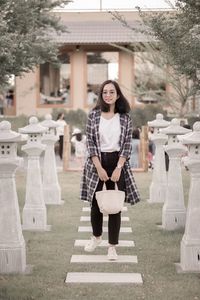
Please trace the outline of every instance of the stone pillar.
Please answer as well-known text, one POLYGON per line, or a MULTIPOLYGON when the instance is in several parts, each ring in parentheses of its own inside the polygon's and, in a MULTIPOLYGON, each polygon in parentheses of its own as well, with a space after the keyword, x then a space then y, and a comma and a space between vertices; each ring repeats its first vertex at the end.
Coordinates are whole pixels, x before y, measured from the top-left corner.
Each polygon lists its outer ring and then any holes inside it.
POLYGON ((17 157, 17 144, 21 139, 21 135, 11 130, 11 124, 7 121, 2 121, 0 124, 0 274, 23 273, 26 271, 26 251, 24 238, 22 232, 17 194, 15 180, 15 172, 17 168, 22 162, 22 158, 17 157))
POLYGON ((86 83, 87 77, 87 61, 86 52, 85 52, 80 49, 79 51, 72 52, 70 56, 71 70, 70 91, 70 100, 72 104, 73 102, 73 109, 77 109, 81 107, 83 108, 85 103, 85 99, 87 98, 87 90, 86 92, 87 86, 87 81, 86 83), (78 89, 77 86, 77 82, 78 84, 78 89))
POLYGON ((27 144, 22 147, 22 149, 28 156, 27 178, 26 187, 26 196, 25 205, 23 209, 23 213, 22 217, 23 221, 23 229, 28 230, 38 230, 43 231, 50 230, 50 226, 47 225, 47 217, 46 208, 44 200, 41 174, 40 161, 40 157, 41 153, 45 150, 45 145, 41 143, 42 134, 48 129, 38 124, 38 119, 35 117, 31 117, 29 120, 29 125, 19 129, 20 133, 28 134, 28 139, 27 144))
POLYGON ((134 61, 134 54, 127 51, 119 51, 119 83, 122 90, 124 94, 127 98, 128 99, 131 106, 134 106, 135 102, 133 88, 134 80, 135 80, 134 61))
POLYGON ((187 135, 181 139, 183 144, 188 146, 188 151, 189 155, 184 159, 184 163, 188 168, 190 172, 191 178, 189 193, 188 208, 187 207, 186 219, 185 232, 182 239, 181 244, 181 254, 180 252, 181 259, 180 263, 177 268, 178 272, 200 272, 200 225, 199 227, 200 221, 200 164, 200 122, 196 122, 193 126, 193 132, 187 135))
POLYGON ((177 135, 183 135, 189 133, 191 130, 185 128, 179 125, 179 120, 173 119, 168 127, 160 131, 168 136, 168 145, 163 147, 169 156, 169 163, 168 180, 167 184, 166 199, 162 211, 162 228, 168 230, 174 230, 185 227, 186 211, 184 201, 183 189, 181 167, 181 157, 187 152, 187 148, 181 144, 180 144, 178 140, 177 135))
POLYGON ((22 77, 16 77, 16 86, 15 90, 16 96, 16 115, 19 115, 24 114, 28 116, 32 115, 37 113, 37 101, 39 98, 39 86, 38 73, 38 69, 34 68, 33 72, 24 73, 22 77))
POLYGON ((150 199, 147 201, 150 203, 162 203, 164 202, 166 197, 167 179, 165 163, 165 157, 164 150, 163 146, 166 144, 167 140, 167 136, 164 134, 160 133, 160 129, 168 126, 169 122, 164 120, 162 114, 157 114, 155 120, 151 121, 148 122, 148 126, 154 128, 154 132, 151 139, 155 144, 156 149, 155 151, 154 166, 153 173, 152 182, 150 186, 150 199))
POLYGON ((63 170, 66 171, 69 169, 69 162, 71 154, 71 147, 70 136, 69 125, 66 125, 64 128, 64 139, 63 143, 64 141, 63 148, 63 170))
POLYGON ((43 184, 44 200, 46 204, 51 204, 60 205, 64 203, 64 201, 61 201, 61 189, 58 180, 56 165, 55 153, 54 148, 55 143, 58 139, 58 136, 56 134, 56 127, 58 127, 58 123, 52 120, 52 116, 48 113, 45 117, 45 120, 40 124, 48 129, 49 130, 43 133, 42 141, 46 146, 44 157, 43 174, 43 184))

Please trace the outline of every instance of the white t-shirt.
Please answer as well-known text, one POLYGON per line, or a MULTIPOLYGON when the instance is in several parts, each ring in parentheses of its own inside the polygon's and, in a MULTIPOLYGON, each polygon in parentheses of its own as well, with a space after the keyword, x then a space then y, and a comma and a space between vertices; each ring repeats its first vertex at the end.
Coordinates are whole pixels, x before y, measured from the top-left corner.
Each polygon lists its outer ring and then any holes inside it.
POLYGON ((64 126, 67 125, 66 121, 64 120, 59 120, 59 119, 56 121, 59 126, 56 128, 57 134, 59 136, 65 135, 64 134, 64 126))
POLYGON ((117 113, 110 119, 106 119, 101 116, 100 121, 99 130, 100 138, 100 142, 101 152, 110 152, 119 151, 120 149, 119 142, 121 131, 119 114, 117 113))

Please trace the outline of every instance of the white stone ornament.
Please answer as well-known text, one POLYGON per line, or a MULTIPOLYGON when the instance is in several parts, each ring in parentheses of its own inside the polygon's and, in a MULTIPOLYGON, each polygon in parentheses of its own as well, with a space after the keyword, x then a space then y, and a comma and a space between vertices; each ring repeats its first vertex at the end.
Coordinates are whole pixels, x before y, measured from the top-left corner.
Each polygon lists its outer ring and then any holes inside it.
POLYGON ((47 225, 47 217, 46 206, 44 201, 42 179, 41 174, 40 161, 40 157, 41 153, 45 150, 45 146, 42 142, 42 134, 47 131, 47 128, 40 125, 36 117, 31 117, 29 120, 29 125, 19 129, 20 132, 28 135, 27 145, 26 143, 22 148, 22 149, 28 156, 27 178, 26 187, 26 197, 22 215, 23 223, 23 229, 26 230, 36 231, 38 230, 43 231, 50 230, 50 226, 47 225))
POLYGON ((151 138, 152 140, 155 144, 155 149, 154 166, 152 180, 150 187, 150 197, 148 200, 149 203, 162 203, 165 201, 166 195, 167 181, 167 177, 165 163, 165 157, 164 150, 163 146, 166 144, 167 140, 167 136, 164 134, 160 132, 160 129, 167 127, 169 124, 169 122, 164 120, 162 114, 157 114, 155 120, 151 121, 148 122, 148 126, 154 128, 154 133, 153 133, 151 138))
POLYGON ((181 163, 181 159, 183 155, 187 152, 187 148, 180 143, 176 135, 183 135, 192 131, 181 126, 180 125, 180 121, 177 119, 173 119, 168 127, 166 127, 160 131, 168 136, 168 145, 163 147, 169 156, 169 165, 167 186, 166 195, 166 199, 162 211, 162 228, 168 230, 174 230, 185 227, 186 211, 184 201, 183 186, 182 182, 181 163))
POLYGON ((17 157, 17 143, 21 141, 21 135, 11 130, 11 124, 7 121, 2 121, 0 124, 0 274, 22 273, 27 272, 25 243, 22 231, 20 217, 18 200, 15 182, 15 173, 18 166, 20 166, 23 160, 22 158, 17 157))
POLYGON ((48 113, 45 117, 45 120, 41 122, 41 125, 47 128, 48 129, 47 131, 43 133, 42 141, 46 146, 44 157, 43 174, 43 182, 44 200, 46 204, 56 205, 60 205, 64 203, 65 202, 61 200, 61 189, 58 180, 55 155, 54 146, 56 142, 58 139, 58 137, 56 133, 56 128, 59 126, 58 123, 52 120, 52 116, 48 113))
POLYGON ((188 156, 184 160, 184 164, 189 168, 191 178, 190 185, 189 193, 188 206, 186 215, 186 219, 185 232, 182 239, 181 244, 181 254, 180 263, 177 268, 178 272, 200 272, 200 215, 200 152, 200 122, 196 122, 193 126, 193 132, 185 137, 181 139, 183 144, 188 146, 188 156))

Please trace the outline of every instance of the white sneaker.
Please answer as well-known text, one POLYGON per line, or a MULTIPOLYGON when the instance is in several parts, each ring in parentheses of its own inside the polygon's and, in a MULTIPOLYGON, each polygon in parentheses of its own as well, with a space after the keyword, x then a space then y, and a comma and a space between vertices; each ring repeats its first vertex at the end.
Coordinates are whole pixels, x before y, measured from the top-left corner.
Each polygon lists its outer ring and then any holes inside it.
POLYGON ((108 260, 117 260, 118 258, 118 256, 116 252, 115 246, 109 246, 108 251, 108 252, 107 256, 108 260))
POLYGON ((88 252, 93 252, 100 243, 101 243, 102 239, 101 237, 97 238, 94 236, 92 236, 90 241, 88 243, 84 248, 85 251, 88 252))

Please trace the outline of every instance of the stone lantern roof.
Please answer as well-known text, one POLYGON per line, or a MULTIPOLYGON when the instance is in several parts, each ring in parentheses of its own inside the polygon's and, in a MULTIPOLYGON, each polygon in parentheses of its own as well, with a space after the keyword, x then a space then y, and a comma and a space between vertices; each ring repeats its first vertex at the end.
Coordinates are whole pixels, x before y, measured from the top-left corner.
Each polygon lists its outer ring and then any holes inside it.
POLYGON ((188 133, 191 132, 191 129, 184 128, 183 126, 180 126, 180 121, 178 119, 174 118, 171 122, 169 126, 163 129, 162 128, 160 132, 168 135, 183 135, 188 133))
POLYGON ((10 122, 6 121, 2 121, 1 123, 0 121, 0 142, 16 142, 21 141, 21 134, 13 131, 11 130, 11 126, 10 122))
POLYGON ((19 129, 20 134, 21 133, 30 134, 37 133, 35 134, 39 133, 42 133, 48 130, 47 129, 47 128, 39 124, 38 121, 37 117, 31 117, 29 120, 29 125, 28 125, 24 127, 19 129))
POLYGON ((152 121, 150 121, 148 122, 148 126, 155 128, 164 128, 166 127, 171 123, 163 119, 163 114, 158 113, 157 115, 156 113, 156 119, 152 121))
POLYGON ((45 116, 45 120, 39 123, 43 126, 49 128, 55 128, 59 127, 59 125, 56 121, 52 120, 52 115, 50 114, 46 114, 45 116))
POLYGON ((181 138, 183 144, 188 145, 197 145, 199 144, 200 146, 200 121, 196 122, 195 122, 193 126, 193 132, 181 138))

